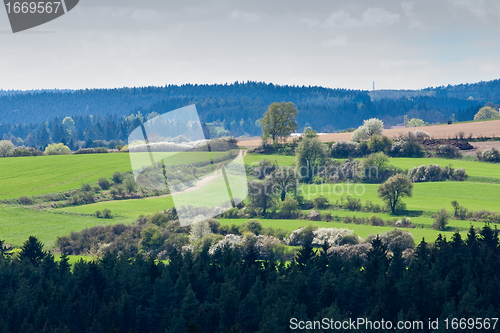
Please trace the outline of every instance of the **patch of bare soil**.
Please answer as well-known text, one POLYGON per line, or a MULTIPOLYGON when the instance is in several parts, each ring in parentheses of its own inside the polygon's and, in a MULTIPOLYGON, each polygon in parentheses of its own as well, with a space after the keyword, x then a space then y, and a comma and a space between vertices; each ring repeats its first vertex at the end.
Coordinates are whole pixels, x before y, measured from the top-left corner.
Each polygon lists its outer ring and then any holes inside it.
MULTIPOLYGON (((500 137, 500 120, 494 120, 492 121, 488 121, 472 123, 465 123, 446 125, 440 125, 417 127, 388 129, 383 131, 383 135, 392 138, 396 138, 410 130, 412 131, 421 130, 426 132, 436 139, 449 139, 459 137, 461 132, 462 132, 465 138, 470 137, 476 138, 487 137, 500 137)), ((351 137, 352 133, 336 133, 332 134, 325 134, 319 135, 320 141, 325 142, 340 141, 342 140, 349 141, 351 137)), ((261 142, 261 137, 254 137, 252 138, 246 138, 239 140, 238 145, 243 147, 254 148, 259 146, 261 142)))
POLYGON ((474 148, 474 149, 466 151, 462 151, 462 154, 467 155, 476 155, 478 151, 482 152, 488 149, 494 148, 500 151, 500 142, 498 141, 488 141, 486 142, 470 142, 470 143, 474 148))

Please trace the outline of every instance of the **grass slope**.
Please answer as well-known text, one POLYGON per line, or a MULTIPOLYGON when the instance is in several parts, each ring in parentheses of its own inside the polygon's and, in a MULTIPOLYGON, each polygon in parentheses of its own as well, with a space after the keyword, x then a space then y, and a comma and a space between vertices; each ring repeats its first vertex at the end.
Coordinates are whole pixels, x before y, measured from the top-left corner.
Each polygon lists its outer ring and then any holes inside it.
MULTIPOLYGON (((435 212, 443 208, 452 209, 451 202, 456 199, 462 206, 474 211, 481 210, 499 211, 500 193, 500 185, 496 184, 477 183, 469 182, 456 182, 446 181, 448 182, 414 183, 413 197, 409 198, 403 198, 408 210, 430 212, 435 212)), ((377 190, 380 184, 326 184, 322 185, 305 185, 301 187, 305 198, 312 199, 322 195, 329 199, 329 201, 334 203, 342 197, 350 196, 361 198, 363 203, 368 200, 376 203, 383 204, 383 202, 378 196, 377 190)))
POLYGON ((24 195, 29 196, 52 193, 74 189, 80 187, 82 183, 96 183, 100 177, 111 177, 115 171, 125 172, 131 170, 129 154, 90 154, 88 155, 65 155, 9 158, 0 158, 0 169, 4 171, 0 175, 0 199, 16 198, 24 195))
POLYGON ((98 219, 94 217, 84 216, 56 214, 49 212, 43 212, 35 211, 18 207, 6 206, 0 206, 0 226, 1 224, 0 238, 8 243, 17 247, 22 245, 30 236, 36 236, 44 244, 46 249, 50 249, 54 248, 57 237, 67 235, 73 231, 77 231, 97 225, 117 224, 117 220, 98 219))
POLYGON ((422 165, 426 165, 435 164, 443 167, 451 165, 455 168, 464 168, 469 176, 474 177, 495 178, 500 179, 500 164, 495 164, 491 163, 461 160, 434 158, 390 158, 390 164, 403 169, 410 169, 422 165))

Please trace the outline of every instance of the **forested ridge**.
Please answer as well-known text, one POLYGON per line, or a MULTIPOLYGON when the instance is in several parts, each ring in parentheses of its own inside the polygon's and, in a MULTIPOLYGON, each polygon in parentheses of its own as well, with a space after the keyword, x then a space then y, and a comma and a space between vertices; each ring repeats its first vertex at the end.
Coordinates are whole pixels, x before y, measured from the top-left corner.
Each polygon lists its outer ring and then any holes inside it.
MULTIPOLYGON (((299 131, 308 125, 320 132, 332 132, 360 126, 365 119, 376 117, 382 119, 388 126, 402 123, 405 114, 410 118, 420 118, 429 123, 445 122, 450 120, 463 121, 472 120, 477 111, 488 102, 500 103, 500 80, 474 84, 432 88, 416 91, 368 91, 299 86, 282 86, 257 82, 210 85, 170 85, 162 87, 149 87, 60 91, 3 92, 0 96, 0 136, 7 140, 12 136, 24 139, 31 133, 34 138, 44 127, 50 132, 68 116, 74 118, 76 127, 84 131, 89 125, 93 128, 110 126, 107 122, 112 122, 112 127, 127 127, 123 123, 130 114, 161 114, 191 104, 196 104, 202 122, 211 123, 234 136, 261 136, 259 120, 272 102, 293 102, 299 111, 298 119, 299 131)), ((89 135, 96 140, 110 140, 109 135, 100 132, 89 135)), ((129 133, 117 134, 112 140, 125 140, 129 133)), ((59 137, 50 138, 54 142, 61 142, 59 137)))
MULTIPOLYGON (((18 258, 10 258, 1 243, 0 271, 0 332, 271 332, 289 332, 291 317, 303 321, 328 319, 341 320, 363 318, 396 322, 406 320, 428 322, 429 318, 441 320, 440 331, 445 331, 443 320, 455 318, 496 318, 500 309, 500 256, 498 232, 485 225, 478 234, 472 227, 464 240, 457 232, 449 241, 439 236, 434 243, 421 242, 411 257, 404 257, 399 249, 390 253, 380 239, 375 238, 366 257, 352 255, 346 257, 320 249, 314 249, 308 242, 301 248, 292 263, 286 263, 277 258, 267 258, 263 261, 256 260, 256 253, 249 247, 244 253, 239 249, 223 248, 210 255, 207 248, 195 256, 188 252, 183 255, 173 249, 167 265, 142 256, 131 259, 111 253, 104 254, 98 261, 76 263, 72 270, 65 256, 57 263, 52 256, 42 251, 40 243, 33 236, 25 243, 18 258)), ((421 331, 430 332, 426 324, 421 331)), ((360 332, 370 331, 360 328, 360 332)))

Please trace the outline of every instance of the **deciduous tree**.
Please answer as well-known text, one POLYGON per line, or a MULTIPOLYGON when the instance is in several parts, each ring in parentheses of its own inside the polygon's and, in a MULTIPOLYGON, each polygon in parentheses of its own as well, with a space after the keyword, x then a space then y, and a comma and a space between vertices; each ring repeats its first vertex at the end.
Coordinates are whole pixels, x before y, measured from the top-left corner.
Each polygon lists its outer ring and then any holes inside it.
POLYGON ((386 201, 391 210, 393 214, 396 212, 396 207, 399 201, 403 197, 412 197, 413 184, 408 177, 407 175, 398 174, 391 177, 385 182, 379 186, 378 190, 379 196, 385 201, 386 201))
POLYGON ((283 140, 297 129, 297 125, 296 118, 298 114, 298 111, 293 103, 289 102, 288 103, 283 102, 279 103, 272 103, 264 114, 263 118, 259 120, 262 126, 263 137, 264 141, 270 137, 274 143, 279 139, 283 140))

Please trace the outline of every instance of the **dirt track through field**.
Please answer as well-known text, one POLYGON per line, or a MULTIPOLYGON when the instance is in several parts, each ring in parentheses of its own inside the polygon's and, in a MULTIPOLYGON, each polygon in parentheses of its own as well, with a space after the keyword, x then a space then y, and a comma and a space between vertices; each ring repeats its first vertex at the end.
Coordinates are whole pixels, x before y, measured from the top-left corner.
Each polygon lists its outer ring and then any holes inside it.
MULTIPOLYGON (((213 180, 222 175, 222 169, 227 162, 220 162, 215 166, 215 170, 213 174, 197 181, 194 186, 185 189, 181 191, 175 192, 176 196, 178 194, 189 192, 200 189, 208 184, 213 180)), ((232 161, 243 158, 246 156, 247 152, 246 150, 240 150, 238 156, 232 161)), ((165 195, 154 197, 149 197, 146 199, 152 199, 162 197, 166 197, 171 196, 171 194, 167 194, 165 195)))
MULTIPOLYGON (((442 139, 453 138, 459 135, 460 132, 463 132, 464 136, 467 137, 471 136, 475 138, 480 137, 500 137, 500 120, 496 120, 494 121, 486 121, 482 122, 445 125, 426 126, 415 128, 396 128, 384 130, 383 134, 391 138, 396 138, 401 134, 405 133, 409 130, 413 131, 422 130, 428 133, 433 137, 437 139, 442 139)), ((351 137, 352 133, 336 133, 332 134, 323 134, 319 136, 320 141, 325 142, 339 141, 342 140, 349 141, 351 137)), ((261 137, 255 137, 253 138, 249 138, 239 139, 238 145, 243 147, 254 148, 260 145, 261 141, 261 137)))

